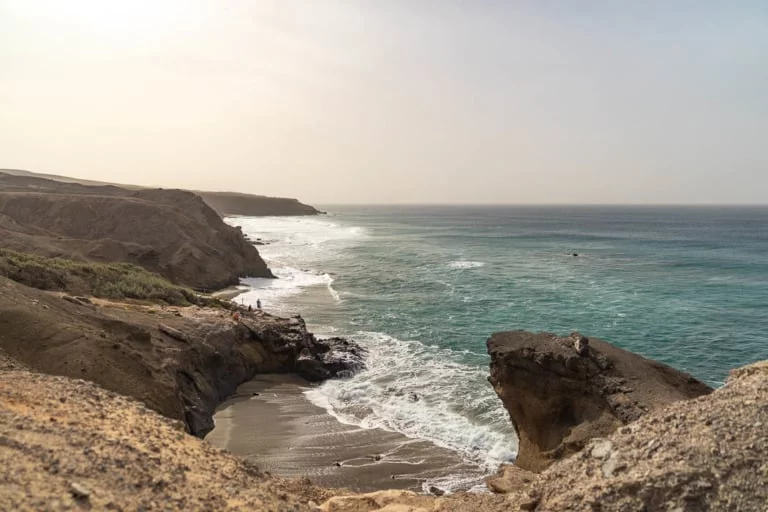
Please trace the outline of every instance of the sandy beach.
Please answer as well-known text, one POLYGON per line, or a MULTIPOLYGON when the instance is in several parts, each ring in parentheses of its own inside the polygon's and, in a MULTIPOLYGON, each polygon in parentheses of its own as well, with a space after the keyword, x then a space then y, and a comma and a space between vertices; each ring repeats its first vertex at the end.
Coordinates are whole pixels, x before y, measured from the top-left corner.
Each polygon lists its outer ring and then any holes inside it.
POLYGON ((316 484, 331 487, 343 487, 358 491, 398 488, 422 491, 433 485, 439 488, 453 474, 467 479, 467 487, 479 481, 483 474, 477 467, 464 461, 455 453, 426 441, 410 439, 400 434, 377 429, 365 429, 341 423, 305 398, 302 392, 311 385, 302 379, 288 375, 260 375, 255 379, 240 386, 236 393, 219 407, 215 416, 216 428, 205 438, 211 443, 252 461, 264 470, 283 477, 308 477, 316 484))

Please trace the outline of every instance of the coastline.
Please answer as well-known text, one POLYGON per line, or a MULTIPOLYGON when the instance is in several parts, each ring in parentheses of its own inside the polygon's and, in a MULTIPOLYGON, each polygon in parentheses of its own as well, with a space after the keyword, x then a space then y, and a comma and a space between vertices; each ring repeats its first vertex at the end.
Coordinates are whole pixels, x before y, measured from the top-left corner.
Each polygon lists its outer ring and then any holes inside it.
POLYGON ((388 489, 401 489, 428 493, 431 487, 444 491, 446 477, 452 474, 476 473, 476 480, 482 482, 485 473, 467 463, 456 452, 436 446, 428 441, 408 438, 402 434, 378 429, 369 429, 343 424, 324 410, 312 404, 303 394, 311 383, 292 375, 262 374, 238 387, 237 391, 219 406, 214 417, 216 428, 204 438, 208 442, 254 463, 263 470, 284 478, 308 477, 316 484, 324 487, 347 488, 357 492, 367 492, 388 489))

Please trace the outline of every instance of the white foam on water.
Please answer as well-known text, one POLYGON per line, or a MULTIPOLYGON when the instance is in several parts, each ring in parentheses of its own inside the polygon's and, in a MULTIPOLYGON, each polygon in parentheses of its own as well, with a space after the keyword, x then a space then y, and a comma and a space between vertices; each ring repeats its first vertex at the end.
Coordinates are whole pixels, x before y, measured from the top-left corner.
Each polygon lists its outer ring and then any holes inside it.
POLYGON ((241 227, 244 234, 254 241, 263 241, 267 244, 257 246, 261 255, 278 279, 246 278, 240 281, 245 292, 237 297, 238 302, 255 305, 258 298, 267 307, 272 310, 286 297, 300 293, 310 287, 324 287, 332 298, 337 302, 342 300, 341 296, 333 287, 333 277, 329 274, 312 270, 305 267, 320 267, 323 260, 334 257, 364 236, 365 232, 361 227, 342 225, 325 219, 302 217, 232 217, 224 219, 228 224, 241 227))
MULTIPOLYGON (((461 353, 412 341, 404 341, 376 332, 337 332, 336 327, 323 327, 325 335, 345 335, 360 342, 369 352, 366 370, 348 379, 332 380, 306 392, 307 398, 343 423, 367 429, 379 428, 400 433, 411 439, 428 441, 456 452, 489 473, 496 470, 500 463, 512 461, 517 453, 516 436, 501 402, 487 383, 487 369, 461 363, 461 353)), ((235 300, 253 304, 260 298, 267 310, 283 313, 281 301, 287 297, 324 286, 335 301, 354 300, 355 295, 346 291, 340 295, 333 287, 333 276, 319 271, 328 259, 344 257, 345 251, 367 235, 364 229, 314 217, 236 217, 225 219, 229 224, 239 226, 251 240, 261 239, 270 242, 257 248, 278 279, 242 279, 242 288, 246 291, 235 300)), ((477 484, 477 475, 468 480, 467 475, 455 474, 431 480, 424 485, 433 485, 450 492, 477 484)), ((453 269, 469 269, 485 266, 482 262, 459 260, 449 264, 453 269)))
POLYGON ((340 250, 348 247, 366 235, 365 230, 361 227, 332 222, 326 218, 310 217, 231 217, 224 219, 228 224, 241 227, 244 234, 255 241, 260 238, 266 245, 257 246, 264 259, 281 263, 307 263, 329 258, 339 254, 340 250))
POLYGON ((457 261, 449 262, 448 267, 453 269, 460 270, 479 268, 485 266, 485 262, 462 260, 457 261))
MULTIPOLYGON (((402 341, 380 333, 358 332, 349 335, 368 349, 367 369, 348 379, 332 380, 305 392, 310 401, 323 408, 341 422, 366 428, 378 428, 401 433, 410 438, 428 440, 439 446, 455 451, 487 472, 493 472, 502 462, 511 462, 517 454, 516 436, 501 402, 487 383, 487 370, 459 362, 457 354, 448 349, 428 347, 417 341, 402 341)), ((449 491, 466 487, 466 482, 458 475, 447 475, 440 487, 449 491)))

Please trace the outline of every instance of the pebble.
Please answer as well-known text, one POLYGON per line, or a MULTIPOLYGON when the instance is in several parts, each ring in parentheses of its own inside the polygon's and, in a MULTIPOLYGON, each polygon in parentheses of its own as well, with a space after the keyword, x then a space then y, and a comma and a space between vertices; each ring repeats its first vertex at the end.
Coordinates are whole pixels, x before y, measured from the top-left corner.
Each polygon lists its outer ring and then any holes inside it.
POLYGON ((87 488, 80 484, 76 482, 72 482, 70 485, 70 491, 73 496, 77 499, 82 499, 84 500, 90 498, 91 491, 87 488))
POLYGON ((608 456, 611 452, 613 445, 611 441, 606 439, 598 439, 593 442, 593 446, 591 452, 592 457, 602 459, 608 456))

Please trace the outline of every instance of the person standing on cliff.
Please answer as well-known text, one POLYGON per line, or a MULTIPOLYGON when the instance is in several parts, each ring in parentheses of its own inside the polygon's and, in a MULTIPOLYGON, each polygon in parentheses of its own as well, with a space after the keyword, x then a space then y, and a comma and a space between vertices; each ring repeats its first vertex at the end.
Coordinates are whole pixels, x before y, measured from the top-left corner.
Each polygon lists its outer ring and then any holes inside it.
POLYGON ((262 307, 260 299, 257 299, 256 306, 259 311, 260 309, 261 311, 262 307))

